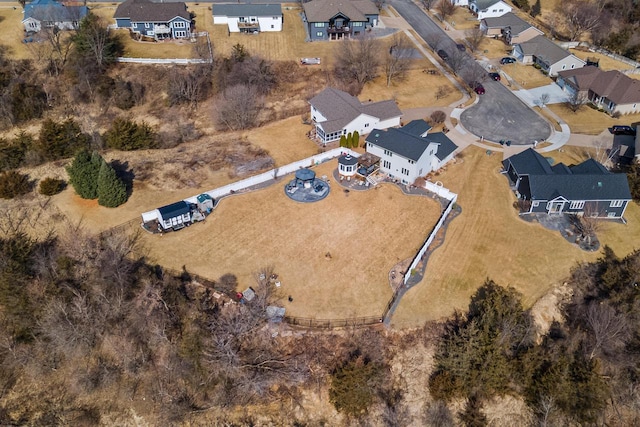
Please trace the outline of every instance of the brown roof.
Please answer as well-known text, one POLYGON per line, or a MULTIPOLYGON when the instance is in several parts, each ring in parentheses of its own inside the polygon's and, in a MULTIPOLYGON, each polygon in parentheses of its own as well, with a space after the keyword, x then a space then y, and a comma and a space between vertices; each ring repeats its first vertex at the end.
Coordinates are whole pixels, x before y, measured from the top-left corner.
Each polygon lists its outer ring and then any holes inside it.
POLYGON ((181 17, 190 21, 191 17, 184 2, 168 3, 155 3, 148 0, 127 0, 119 5, 114 14, 114 18, 119 19, 124 18, 128 18, 133 22, 167 22, 177 17, 181 17))
POLYGON ((378 15, 379 11, 373 2, 369 0, 313 0, 307 3, 304 3, 303 7, 308 22, 326 22, 337 15, 341 13, 353 21, 366 21, 365 15, 378 15))
POLYGON ((395 117, 400 117, 402 114, 394 100, 388 100, 363 104, 355 97, 345 92, 332 88, 327 88, 321 92, 309 101, 311 105, 319 111, 327 120, 321 124, 323 128, 326 132, 334 132, 344 128, 349 123, 355 119, 361 114, 365 114, 384 120, 395 117))
POLYGON ((558 74, 564 79, 570 82, 581 91, 586 90, 590 90, 599 96, 605 97, 616 104, 628 104, 640 102, 640 81, 631 78, 617 70, 603 71, 593 65, 579 69, 563 71, 558 74))

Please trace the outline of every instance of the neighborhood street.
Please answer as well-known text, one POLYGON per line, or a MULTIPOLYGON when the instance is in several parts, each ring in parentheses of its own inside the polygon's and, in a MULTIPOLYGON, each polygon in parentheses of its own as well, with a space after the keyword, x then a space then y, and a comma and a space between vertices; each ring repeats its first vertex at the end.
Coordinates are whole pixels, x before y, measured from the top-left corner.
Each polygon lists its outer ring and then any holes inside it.
MULTIPOLYGON (((551 134, 550 124, 524 103, 506 87, 498 82, 488 80, 482 83, 486 90, 485 94, 479 96, 479 102, 465 110, 460 117, 461 124, 469 131, 478 136, 490 141, 510 140, 514 145, 524 145, 531 144, 535 141, 546 140, 551 134)), ((456 44, 423 10, 410 0, 388 0, 395 9, 432 48, 436 42, 438 49, 443 49, 451 56, 456 49, 456 44)), ((466 66, 479 68, 478 72, 485 72, 481 65, 476 62, 470 56, 466 66)))

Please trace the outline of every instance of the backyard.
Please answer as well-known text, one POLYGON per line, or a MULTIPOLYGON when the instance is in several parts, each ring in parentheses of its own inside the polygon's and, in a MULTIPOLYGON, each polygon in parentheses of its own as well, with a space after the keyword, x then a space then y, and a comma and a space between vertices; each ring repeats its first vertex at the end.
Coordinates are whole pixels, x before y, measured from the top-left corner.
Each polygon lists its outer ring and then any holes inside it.
MULTIPOLYGON (((381 314, 392 292, 388 282, 388 273, 397 262, 412 257, 438 219, 441 206, 431 198, 405 196, 396 185, 386 184, 364 192, 352 191, 346 194, 337 183, 332 183, 331 193, 323 202, 300 204, 287 199, 282 188, 288 177, 265 189, 224 199, 205 223, 201 223, 175 233, 142 236, 151 261, 175 269, 185 266, 188 271, 213 279, 228 273, 237 274, 241 290, 253 283, 252 273, 266 266, 273 266, 282 284, 281 291, 284 297, 292 296, 293 301, 282 301, 289 315, 321 318, 338 318, 358 316, 375 316, 381 314)), ((315 168, 317 176, 330 175, 338 163, 334 159, 315 168)))
POLYGON ((578 133, 592 135, 597 135, 604 131, 609 127, 613 125, 628 125, 632 123, 640 121, 640 114, 635 114, 625 115, 615 118, 603 112, 594 109, 585 104, 576 112, 571 111, 566 104, 550 104, 546 106, 563 119, 569 126, 572 133, 578 133))
MULTIPOLYGON (((499 152, 488 156, 485 151, 475 147, 468 147, 464 153, 464 161, 450 166, 437 179, 443 182, 444 186, 459 194, 458 202, 463 212, 450 223, 443 245, 430 256, 424 280, 404 296, 392 320, 393 327, 421 326, 426 321, 449 316, 454 309, 464 309, 474 291, 489 277, 504 286, 511 285, 524 294, 525 304, 531 305, 555 285, 560 284, 569 274, 569 270, 577 262, 595 260, 601 254, 584 252, 565 241, 559 233, 550 231, 535 223, 528 223, 520 219, 512 205, 515 199, 505 177, 500 174, 502 156, 499 152)), ((640 235, 640 207, 632 202, 625 215, 628 224, 605 222, 599 236, 601 242, 610 246, 620 255, 627 254, 638 245, 633 236, 640 235)), ((548 153, 557 160, 573 163, 585 158, 579 154, 584 150, 565 147, 561 153, 548 153)))

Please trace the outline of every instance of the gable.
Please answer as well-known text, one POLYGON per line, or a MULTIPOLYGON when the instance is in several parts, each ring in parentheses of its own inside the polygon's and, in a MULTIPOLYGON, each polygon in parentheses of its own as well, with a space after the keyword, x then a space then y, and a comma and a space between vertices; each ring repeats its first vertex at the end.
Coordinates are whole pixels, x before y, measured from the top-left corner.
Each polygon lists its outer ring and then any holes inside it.
POLYGON ((147 0, 127 0, 118 6, 114 15, 115 19, 124 19, 128 18, 133 22, 169 22, 177 17, 180 17, 189 22, 191 21, 191 16, 187 9, 185 2, 167 3, 157 3, 147 0))
POLYGON ((367 21, 366 15, 372 15, 377 16, 379 13, 377 8, 373 2, 369 0, 313 0, 303 4, 303 9, 308 22, 327 22, 334 17, 340 14, 346 18, 353 21, 367 21))
POLYGON ((281 17, 282 15, 281 4, 216 4, 212 6, 214 16, 242 17, 242 16, 271 17, 281 17))

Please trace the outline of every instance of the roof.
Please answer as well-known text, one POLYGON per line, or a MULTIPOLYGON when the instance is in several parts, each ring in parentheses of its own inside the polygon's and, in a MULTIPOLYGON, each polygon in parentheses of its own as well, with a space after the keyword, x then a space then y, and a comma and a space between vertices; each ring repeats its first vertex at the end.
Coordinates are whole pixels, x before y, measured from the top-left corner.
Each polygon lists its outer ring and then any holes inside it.
POLYGON ((529 177, 529 181, 532 200, 551 200, 560 195, 569 200, 629 200, 631 197, 627 179, 625 174, 610 174, 582 175, 535 175, 529 177))
POLYGON ((127 0, 118 6, 114 14, 115 19, 124 19, 128 18, 133 22, 167 22, 172 20, 178 16, 190 21, 191 17, 184 2, 168 3, 155 3, 148 0, 127 0))
POLYGON ((628 104, 640 102, 640 81, 629 77, 618 70, 604 71, 597 67, 593 66, 589 66, 578 69, 566 70, 558 73, 564 80, 569 82, 572 86, 581 91, 586 91, 590 90, 599 96, 605 97, 616 104, 628 104))
POLYGON ((551 167, 545 158, 530 148, 520 153, 512 156, 503 162, 506 168, 511 162, 519 176, 525 176, 520 186, 528 184, 528 188, 523 188, 521 192, 529 194, 532 200, 551 200, 560 196, 570 200, 629 200, 631 197, 626 174, 611 173, 601 164, 593 159, 589 159, 577 165, 569 167, 561 163, 555 165, 551 167))
POLYGON ((308 102, 323 115, 327 120, 321 123, 323 130, 328 133, 339 131, 362 114, 366 114, 383 120, 403 115, 394 100, 388 100, 363 104, 355 97, 345 92, 332 88, 326 88, 308 102))
POLYGON ((406 158, 414 161, 418 161, 428 147, 432 144, 438 144, 436 155, 441 161, 446 157, 458 147, 447 137, 443 133, 425 134, 417 131, 421 128, 417 122, 423 122, 422 129, 424 125, 428 126, 425 121, 420 120, 412 122, 401 128, 392 128, 385 131, 376 129, 371 132, 366 139, 366 141, 406 158))
POLYGON ((313 0, 303 4, 304 13, 308 22, 326 22, 337 15, 341 14, 353 21, 367 21, 366 15, 379 15, 378 9, 372 1, 368 0, 313 0))
POLYGON ((196 199, 198 203, 202 203, 206 201, 207 200, 213 200, 211 196, 208 194, 205 193, 198 195, 196 199))
POLYGON ((414 120, 402 127, 402 131, 418 136, 422 136, 426 134, 432 127, 424 120, 418 119, 419 120, 414 120))
POLYGON ((188 203, 184 201, 180 201, 172 204, 168 205, 158 208, 158 210, 163 220, 167 221, 166 220, 177 217, 190 212, 190 207, 188 203))
POLYGON ((380 161, 381 159, 380 157, 368 152, 365 152, 364 154, 359 157, 358 158, 358 164, 365 168, 368 168, 374 165, 380 161))
POLYGON ((543 32, 534 27, 526 21, 511 12, 509 12, 499 17, 488 17, 483 19, 484 25, 488 28, 498 28, 502 29, 506 28, 510 28, 512 35, 517 35, 529 28, 534 28, 540 32, 541 35, 543 32))
POLYGON ((592 83, 602 72, 598 67, 589 65, 584 67, 568 70, 558 72, 558 75, 568 82, 570 82, 573 87, 581 91, 588 90, 592 83))
POLYGON ((282 16, 281 4, 217 4, 213 6, 213 15, 217 16, 282 16))
POLYGON ((68 6, 53 0, 35 0, 24 5, 24 16, 23 21, 30 18, 40 21, 63 22, 68 22, 79 21, 88 14, 88 8, 85 6, 68 6))
POLYGON ((349 154, 344 154, 340 156, 339 156, 338 160, 339 164, 342 164, 347 166, 354 165, 358 163, 358 158, 354 157, 349 154))
POLYGON ((295 175, 296 179, 303 180, 301 181, 306 181, 313 180, 315 177, 315 172, 309 169, 300 169, 296 171, 295 175))
POLYGON ((476 0, 475 3, 478 10, 484 10, 497 3, 501 1, 502 0, 476 0))
POLYGON ((542 35, 539 35, 527 41, 518 44, 524 55, 533 55, 551 65, 557 63, 570 56, 572 56, 578 60, 584 62, 569 52, 542 35))

